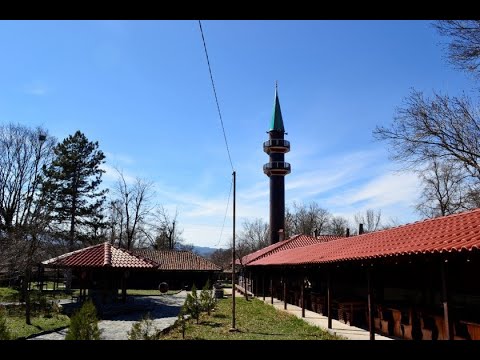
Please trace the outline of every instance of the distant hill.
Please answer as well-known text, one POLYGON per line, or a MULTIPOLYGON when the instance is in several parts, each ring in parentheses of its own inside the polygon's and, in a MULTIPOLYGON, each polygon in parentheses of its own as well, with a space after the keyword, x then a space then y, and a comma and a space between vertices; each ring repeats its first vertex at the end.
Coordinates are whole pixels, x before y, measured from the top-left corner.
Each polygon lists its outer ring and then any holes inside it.
POLYGON ((218 249, 216 248, 206 247, 198 246, 194 246, 193 250, 195 252, 201 256, 206 257, 207 257, 216 250, 218 249))

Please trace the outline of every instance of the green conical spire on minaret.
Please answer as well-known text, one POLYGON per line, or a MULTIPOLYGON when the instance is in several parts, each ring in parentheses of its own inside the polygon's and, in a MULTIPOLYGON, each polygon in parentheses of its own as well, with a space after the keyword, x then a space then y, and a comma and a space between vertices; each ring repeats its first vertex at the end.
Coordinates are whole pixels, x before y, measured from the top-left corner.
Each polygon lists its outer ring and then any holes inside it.
POLYGON ((274 109, 271 121, 270 130, 268 131, 274 131, 285 132, 281 110, 278 95, 278 84, 276 81, 275 94, 275 100, 274 109))

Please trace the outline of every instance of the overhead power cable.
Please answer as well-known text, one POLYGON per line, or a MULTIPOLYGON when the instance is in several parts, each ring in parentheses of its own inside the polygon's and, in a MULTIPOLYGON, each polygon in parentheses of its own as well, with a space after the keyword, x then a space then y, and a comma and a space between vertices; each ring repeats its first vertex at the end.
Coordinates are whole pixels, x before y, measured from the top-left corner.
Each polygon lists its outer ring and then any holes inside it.
POLYGON ((227 205, 225 211, 223 222, 219 239, 215 247, 219 245, 221 241, 225 224, 226 219, 229 205, 229 202, 232 190, 232 181, 230 184, 229 196, 228 194, 227 205))
POLYGON ((212 73, 211 65, 210 63, 207 49, 201 21, 200 20, 198 21, 203 43, 204 49, 207 61, 210 77, 213 90, 216 103, 217 107, 218 114, 220 119, 222 129, 225 143, 228 156, 232 171, 234 171, 234 168, 229 148, 228 144, 224 125, 219 104, 218 98, 212 73))

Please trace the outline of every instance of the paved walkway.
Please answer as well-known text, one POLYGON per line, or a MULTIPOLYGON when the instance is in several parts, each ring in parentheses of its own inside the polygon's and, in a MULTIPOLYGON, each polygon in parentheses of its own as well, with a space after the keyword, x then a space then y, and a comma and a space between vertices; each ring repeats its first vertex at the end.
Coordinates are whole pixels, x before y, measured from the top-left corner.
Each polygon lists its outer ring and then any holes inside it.
MULTIPOLYGON (((370 335, 368 330, 363 329, 353 326, 348 325, 338 320, 332 319, 332 329, 328 329, 328 318, 318 313, 309 310, 305 310, 305 318, 302 318, 302 308, 291 304, 287 304, 287 312, 294 315, 312 325, 322 328, 332 334, 344 337, 350 340, 370 340, 370 335)), ((278 310, 284 311, 284 302, 275 298, 273 305, 278 310)), ((377 334, 375 334, 375 340, 393 340, 393 339, 377 334)), ((271 297, 266 297, 264 303, 271 304, 271 297)), ((263 300, 263 297, 258 297, 259 300, 263 300)))
MULTIPOLYGON (((101 338, 104 340, 128 340, 127 334, 130 330, 132 326, 136 321, 141 320, 145 312, 150 312, 150 316, 153 320, 153 324, 157 329, 162 330, 173 325, 177 319, 180 308, 184 303, 186 298, 187 292, 183 291, 174 295, 146 296, 135 296, 135 306, 145 304, 146 311, 139 311, 115 316, 108 320, 101 320, 99 323, 99 328, 101 331, 101 338)), ((60 331, 38 336, 29 340, 64 340, 67 330, 65 329, 60 331)))

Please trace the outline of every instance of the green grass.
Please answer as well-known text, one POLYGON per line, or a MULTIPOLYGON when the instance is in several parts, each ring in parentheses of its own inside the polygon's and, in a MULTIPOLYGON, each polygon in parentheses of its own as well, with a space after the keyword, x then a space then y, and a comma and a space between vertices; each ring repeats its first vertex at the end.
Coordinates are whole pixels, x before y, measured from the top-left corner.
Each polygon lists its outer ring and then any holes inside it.
MULTIPOLYGON (((247 302, 244 298, 236 298, 236 328, 240 331, 236 332, 229 332, 231 325, 231 311, 232 301, 229 297, 228 299, 219 300, 215 311, 209 317, 206 313, 202 313, 200 317, 200 322, 197 326, 195 319, 188 319, 185 335, 185 339, 202 340, 320 340, 336 340, 341 339, 317 327, 312 326, 293 315, 277 310, 257 299, 253 299, 247 302)), ((161 338, 163 339, 182 339, 180 327, 176 326, 161 338)))
MULTIPOLYGON (((54 286, 54 282, 52 281, 45 281, 43 284, 44 287, 42 288, 45 290, 53 290, 54 286)), ((30 285, 31 289, 35 289, 39 288, 37 286, 38 282, 36 281, 34 282, 30 282, 30 285)), ((58 290, 65 289, 65 287, 63 283, 61 282, 59 283, 57 283, 57 288, 58 290)))
POLYGON ((51 317, 45 317, 41 315, 32 317, 31 321, 32 325, 27 325, 25 322, 25 318, 21 316, 6 316, 6 324, 14 339, 27 336, 45 331, 50 330, 64 326, 69 326, 70 320, 68 316, 59 314, 61 315, 54 315, 51 317))
POLYGON ((0 287, 0 302, 13 302, 18 301, 19 297, 19 291, 11 288, 5 287, 0 287))
MULTIPOLYGON (((158 290, 135 289, 127 289, 127 295, 132 296, 156 296, 161 295, 160 291, 158 290)), ((166 294, 169 295, 173 295, 178 293, 182 290, 168 290, 166 294)))

